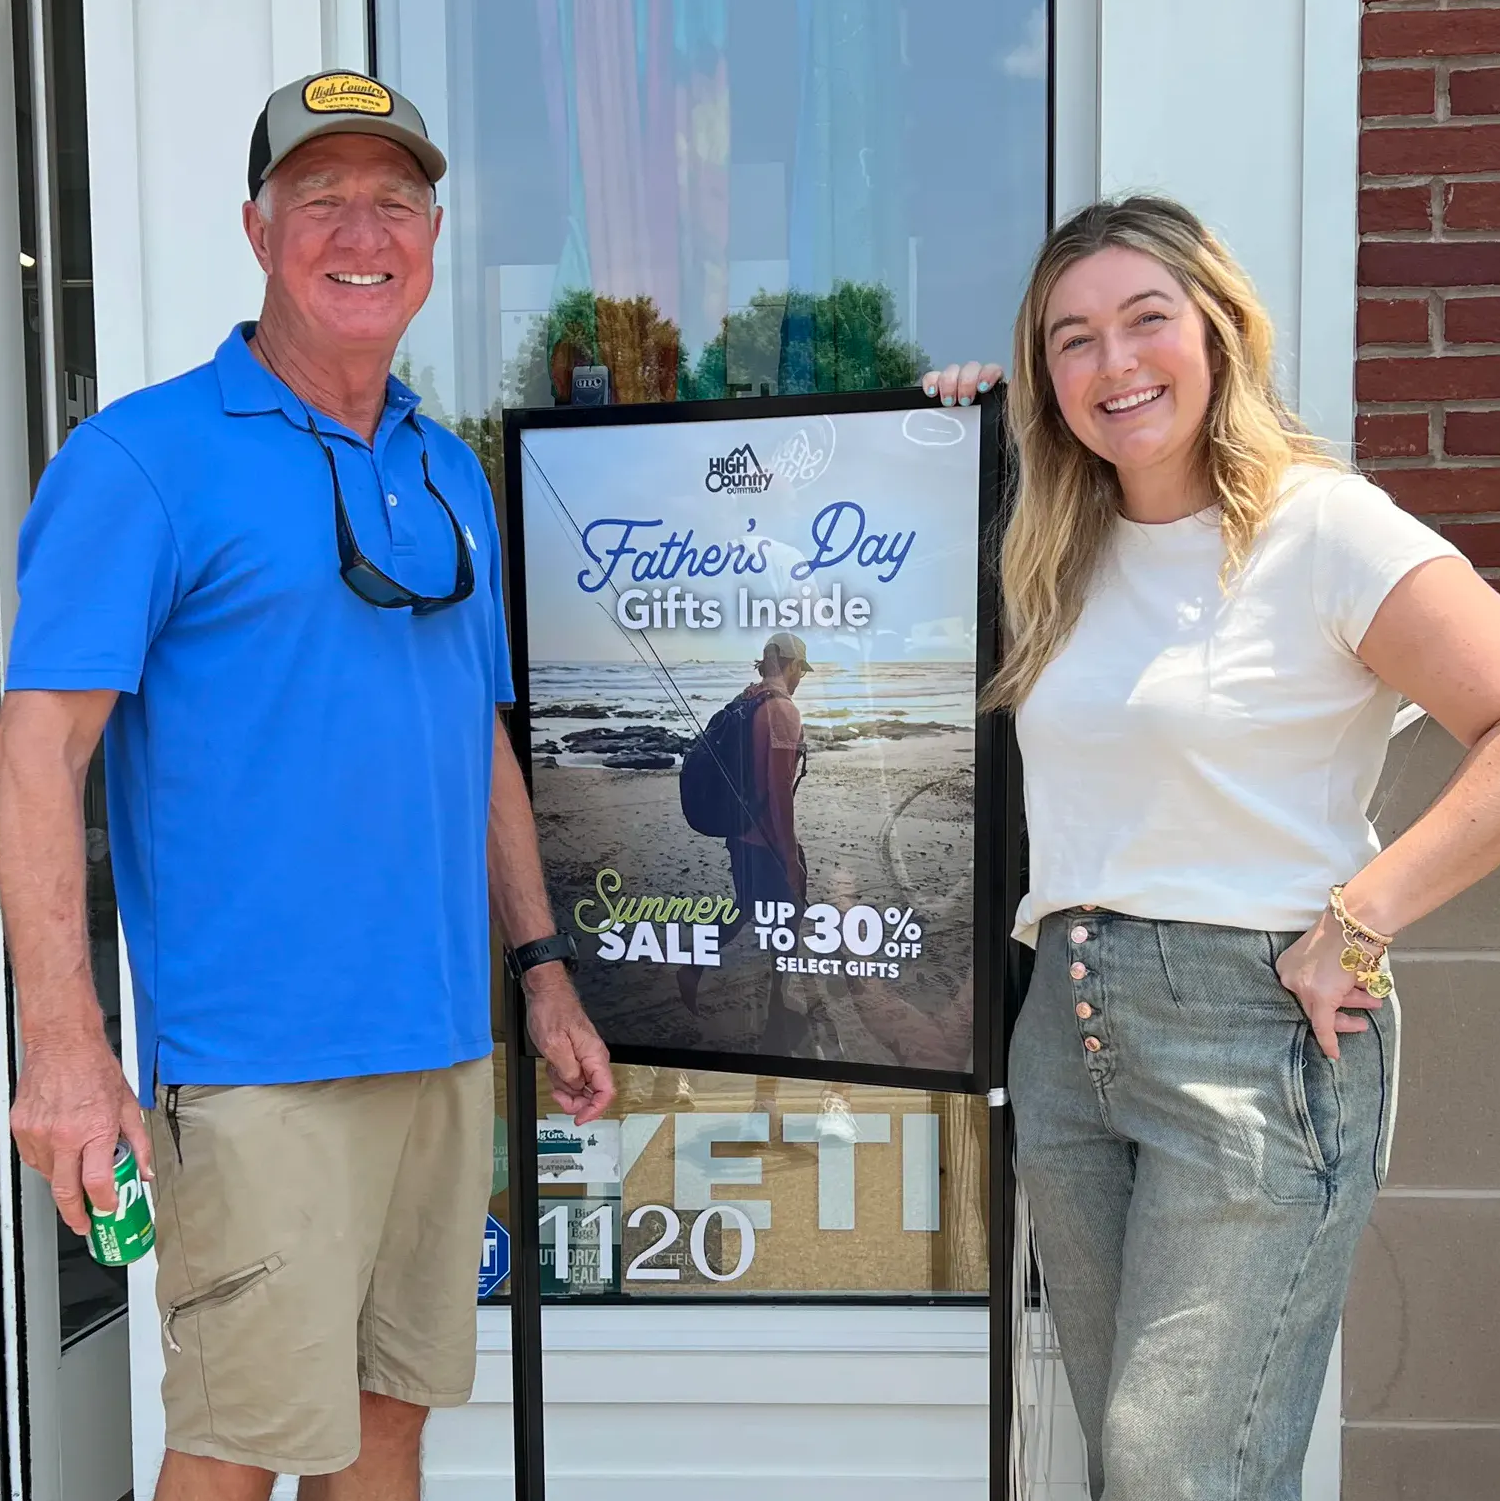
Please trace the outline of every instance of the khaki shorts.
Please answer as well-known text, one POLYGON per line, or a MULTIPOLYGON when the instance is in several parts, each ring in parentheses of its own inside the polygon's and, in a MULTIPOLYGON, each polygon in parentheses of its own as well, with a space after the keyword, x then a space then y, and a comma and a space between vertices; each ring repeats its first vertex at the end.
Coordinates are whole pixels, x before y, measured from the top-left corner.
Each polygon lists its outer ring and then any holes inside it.
POLYGON ((425 1407, 461 1406, 470 1396, 475 1371, 477 1278, 491 1183, 494 1097, 492 1065, 488 1058, 445 1069, 313 1083, 266 1086, 181 1086, 176 1099, 180 1162, 161 1086, 150 1116, 158 1214, 158 1299, 164 1323, 166 1444, 180 1452, 293 1475, 331 1473, 353 1464, 359 1453, 361 1389, 425 1407))

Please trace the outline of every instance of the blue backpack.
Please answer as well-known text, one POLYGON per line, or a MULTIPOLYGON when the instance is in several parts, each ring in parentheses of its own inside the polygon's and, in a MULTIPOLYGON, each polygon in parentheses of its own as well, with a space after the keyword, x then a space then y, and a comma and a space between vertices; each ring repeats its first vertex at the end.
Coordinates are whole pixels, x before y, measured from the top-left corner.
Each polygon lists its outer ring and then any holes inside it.
MULTIPOLYGON (((757 793, 753 761, 753 724, 756 711, 768 698, 788 696, 775 690, 768 693, 736 697, 715 713, 684 754, 679 780, 679 794, 685 820, 694 831, 715 838, 730 838, 744 835, 760 820, 764 799, 757 793)), ((805 774, 805 750, 799 749, 805 774)))

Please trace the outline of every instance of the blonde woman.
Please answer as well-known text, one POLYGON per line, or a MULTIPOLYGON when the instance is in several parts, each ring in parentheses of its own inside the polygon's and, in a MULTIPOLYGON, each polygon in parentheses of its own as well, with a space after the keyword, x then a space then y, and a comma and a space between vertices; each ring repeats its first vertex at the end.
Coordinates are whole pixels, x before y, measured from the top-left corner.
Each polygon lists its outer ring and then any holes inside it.
MULTIPOLYGON (((1388 1163, 1398 1072, 1398 1011, 1384 954, 1392 936, 1500 865, 1500 598, 1443 539, 1325 454, 1279 403, 1273 380, 1271 324, 1242 269, 1194 216, 1174 202, 1138 197, 1088 208, 1054 232, 1040 252, 1018 320, 1009 410, 1021 457, 1020 497, 1002 549, 1008 645, 985 705, 1013 709, 1024 760, 1032 871, 1015 932, 1038 952, 1010 1058, 1019 1173, 1029 1193, 1068 1378, 1088 1442, 1092 1496, 1117 1501, 1288 1501, 1301 1495, 1302 1463, 1355 1249, 1388 1163), (1470 750, 1450 785, 1411 830, 1381 852, 1367 814, 1401 693, 1417 701, 1470 750)), ((998 367, 971 365, 926 377, 928 393, 962 404, 1000 377, 998 367)))

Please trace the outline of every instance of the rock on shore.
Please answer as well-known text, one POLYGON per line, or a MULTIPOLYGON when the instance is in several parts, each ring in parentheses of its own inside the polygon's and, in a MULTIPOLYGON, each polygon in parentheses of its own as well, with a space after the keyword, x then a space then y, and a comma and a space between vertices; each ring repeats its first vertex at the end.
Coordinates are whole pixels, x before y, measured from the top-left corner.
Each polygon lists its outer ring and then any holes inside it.
POLYGON ((641 725, 628 728, 594 728, 570 732, 561 737, 564 745, 569 752, 606 756, 606 765, 617 769, 670 769, 675 763, 675 758, 685 752, 692 739, 654 725, 641 725))
POLYGON ((602 705, 591 703, 579 703, 575 704, 558 703, 533 707, 532 712, 532 719, 568 719, 599 720, 611 718, 611 711, 602 705))

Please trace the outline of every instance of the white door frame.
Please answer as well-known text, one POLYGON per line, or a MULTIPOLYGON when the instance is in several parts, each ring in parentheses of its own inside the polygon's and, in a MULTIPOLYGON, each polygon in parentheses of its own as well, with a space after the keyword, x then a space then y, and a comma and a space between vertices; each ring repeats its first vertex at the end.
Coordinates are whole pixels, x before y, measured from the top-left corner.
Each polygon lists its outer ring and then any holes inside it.
MULTIPOLYGON (((13 1501, 116 1501, 130 1484, 126 1309, 63 1349, 61 1344, 57 1222, 49 1186, 37 1172, 21 1166, 8 1141, 0 1157, 0 1322, 4 1329, 8 1492, 13 1501), (88 1444, 66 1443, 64 1415, 87 1424, 88 1444)), ((31 494, 20 262, 19 194, 12 33, 7 23, 0 38, 0 123, 7 146, 0 150, 0 263, 12 291, 0 297, 0 589, 0 650, 6 657, 16 609, 16 540, 31 494)), ((43 0, 11 0, 11 6, 27 5, 31 42, 29 66, 32 93, 38 234, 37 247, 44 423, 49 454, 56 449, 60 422, 60 310, 57 299, 50 34, 43 0)), ((21 1053, 9 999, 0 1009, 0 1032, 7 1058, 21 1053)), ((11 1088, 7 1070, 5 1097, 8 1115, 11 1088)))

